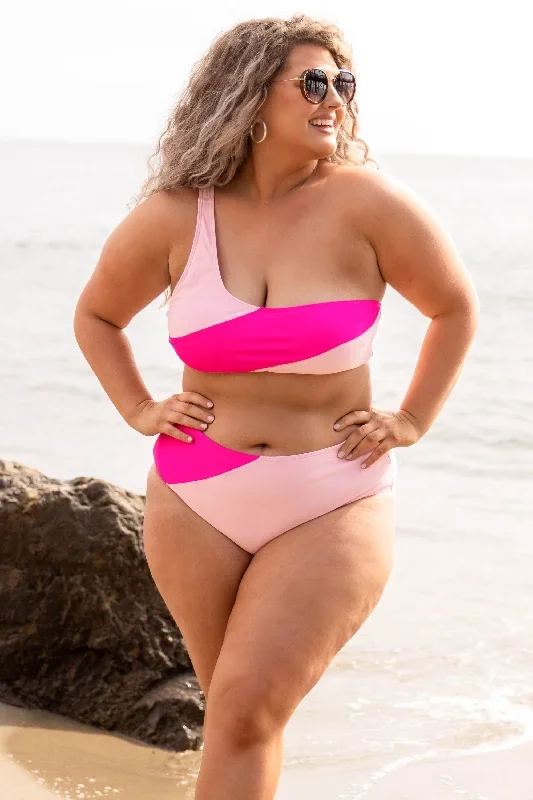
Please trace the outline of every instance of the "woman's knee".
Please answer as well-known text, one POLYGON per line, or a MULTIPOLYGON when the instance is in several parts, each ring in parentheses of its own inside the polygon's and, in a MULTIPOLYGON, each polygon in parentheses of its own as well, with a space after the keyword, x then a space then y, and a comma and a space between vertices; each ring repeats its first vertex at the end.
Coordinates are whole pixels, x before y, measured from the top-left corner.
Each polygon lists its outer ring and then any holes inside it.
POLYGON ((290 716, 290 710, 284 700, 280 685, 269 676, 257 672, 244 674, 240 670, 224 676, 217 675, 215 670, 207 703, 209 712, 206 716, 206 737, 212 730, 225 741, 233 746, 249 746, 262 741, 267 741, 284 729, 290 716))

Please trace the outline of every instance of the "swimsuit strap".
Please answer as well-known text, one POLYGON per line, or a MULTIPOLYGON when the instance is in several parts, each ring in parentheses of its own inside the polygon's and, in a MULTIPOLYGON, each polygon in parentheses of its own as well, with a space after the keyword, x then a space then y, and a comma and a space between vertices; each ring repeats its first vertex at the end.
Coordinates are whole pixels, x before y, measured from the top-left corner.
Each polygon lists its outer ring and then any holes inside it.
POLYGON ((214 189, 211 185, 207 187, 199 187, 199 197, 200 201, 205 203, 212 202, 214 198, 214 189))
POLYGON ((200 187, 198 194, 198 215, 197 224, 201 229, 201 235, 206 236, 212 244, 213 250, 213 256, 216 252, 216 239, 215 228, 214 205, 214 191, 212 186, 207 187, 200 187))

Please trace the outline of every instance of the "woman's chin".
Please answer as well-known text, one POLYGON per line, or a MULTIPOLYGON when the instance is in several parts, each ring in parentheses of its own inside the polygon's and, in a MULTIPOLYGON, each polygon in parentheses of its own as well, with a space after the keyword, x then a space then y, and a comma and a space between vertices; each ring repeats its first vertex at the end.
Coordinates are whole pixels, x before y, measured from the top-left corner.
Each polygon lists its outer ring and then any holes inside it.
POLYGON ((337 141, 335 137, 328 137, 328 140, 324 141, 320 146, 314 146, 315 156, 318 159, 333 155, 337 149, 337 141))
POLYGON ((324 141, 317 142, 315 136, 311 142, 308 137, 302 144, 303 148, 309 153, 311 158, 315 158, 317 159, 324 158, 333 154, 337 148, 337 140, 336 136, 324 136, 324 141))

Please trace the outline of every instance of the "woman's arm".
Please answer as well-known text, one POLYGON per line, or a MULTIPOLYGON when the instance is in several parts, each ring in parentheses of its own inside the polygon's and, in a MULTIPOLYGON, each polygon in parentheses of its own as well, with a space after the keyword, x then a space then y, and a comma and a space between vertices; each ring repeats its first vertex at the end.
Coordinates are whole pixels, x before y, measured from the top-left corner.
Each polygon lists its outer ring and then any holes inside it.
POLYGON ((168 200, 164 195, 156 194, 149 197, 129 213, 110 234, 105 243, 94 271, 77 302, 74 318, 74 331, 77 343, 105 391, 125 421, 130 424, 136 413, 153 400, 136 366, 129 340, 123 330, 135 315, 161 294, 169 284, 168 262, 170 241, 168 200))
POLYGON ((182 392, 158 402, 153 400, 136 366, 130 343, 123 330, 135 315, 162 293, 169 284, 169 259, 172 248, 173 258, 184 266, 192 243, 196 210, 196 191, 183 187, 171 198, 162 193, 150 196, 139 205, 115 228, 106 241, 95 269, 77 303, 74 319, 74 329, 77 342, 105 391, 125 421, 145 436, 164 433, 182 441, 192 442, 192 438, 176 426, 181 424, 198 429, 206 429, 215 417, 208 411, 214 405, 209 399, 195 392, 182 392))
POLYGON ((383 279, 431 320, 425 335, 412 379, 400 407, 401 411, 410 417, 420 436, 427 432, 438 415, 459 377, 464 361, 477 329, 479 309, 479 302, 476 290, 451 240, 433 214, 411 190, 385 176, 374 173, 369 177, 371 186, 368 223, 370 237, 383 279))

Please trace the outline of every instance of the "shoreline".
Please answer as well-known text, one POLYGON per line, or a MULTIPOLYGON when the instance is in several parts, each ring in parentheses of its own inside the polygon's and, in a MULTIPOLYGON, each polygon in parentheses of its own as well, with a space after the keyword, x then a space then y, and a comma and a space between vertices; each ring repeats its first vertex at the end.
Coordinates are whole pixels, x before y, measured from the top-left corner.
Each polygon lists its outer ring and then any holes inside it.
MULTIPOLYGON (((0 783, 4 787, 3 800, 96 800, 100 798, 126 798, 132 800, 193 800, 195 779, 201 760, 201 751, 170 752, 146 745, 121 735, 100 730, 48 712, 28 710, 0 703, 0 783)), ((285 768, 282 774, 276 800, 291 800, 300 793, 313 800, 456 800, 533 800, 533 741, 522 742, 479 753, 470 753, 429 761, 416 760, 388 770, 352 772, 348 769, 322 765, 285 768)))

